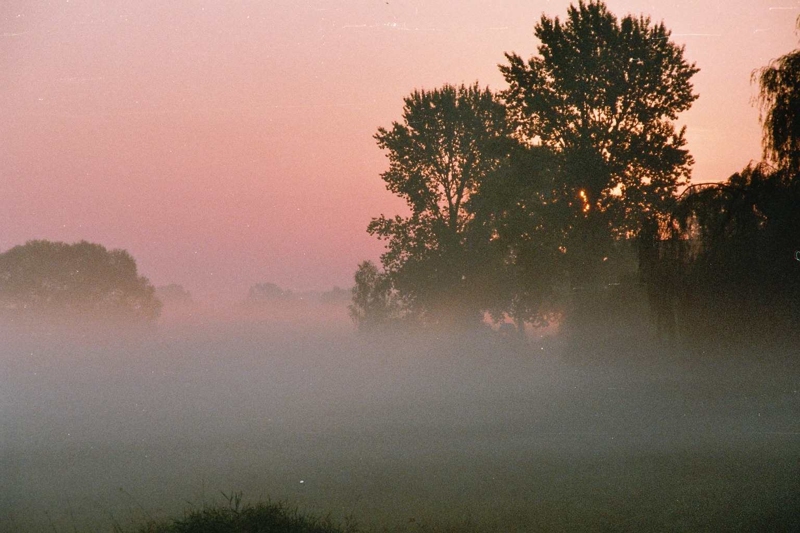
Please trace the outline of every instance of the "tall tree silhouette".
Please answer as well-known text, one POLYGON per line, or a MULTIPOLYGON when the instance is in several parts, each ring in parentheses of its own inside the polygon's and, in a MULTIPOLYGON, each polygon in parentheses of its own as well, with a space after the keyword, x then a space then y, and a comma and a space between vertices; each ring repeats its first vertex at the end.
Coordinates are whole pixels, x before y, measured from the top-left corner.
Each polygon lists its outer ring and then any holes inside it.
POLYGON ((390 168, 381 176, 389 190, 407 201, 410 215, 388 218, 382 215, 369 223, 368 232, 389 242, 381 259, 386 275, 394 288, 401 292, 414 313, 425 316, 432 322, 451 320, 467 323, 479 320, 483 305, 480 299, 488 293, 480 288, 493 273, 490 257, 492 231, 476 199, 481 184, 502 166, 507 157, 507 144, 510 140, 504 108, 492 92, 476 85, 456 87, 449 85, 431 91, 417 90, 406 98, 401 122, 394 122, 391 129, 380 128, 375 136, 379 147, 387 151, 390 168))
MULTIPOLYGON (((761 117, 763 128, 763 139, 764 157, 777 163, 778 166, 783 167, 794 173, 800 172, 800 49, 797 49, 773 61, 768 65, 754 72, 753 77, 760 84, 759 100, 761 107, 761 117)), ((800 30, 800 17, 798 17, 797 26, 800 30)))
POLYGON ((562 179, 554 194, 572 206, 573 217, 566 228, 571 270, 578 283, 590 280, 615 238, 638 236, 648 220, 663 217, 671 205, 678 187, 688 182, 693 161, 687 150, 684 129, 676 130, 674 123, 679 113, 688 109, 696 98, 690 79, 699 70, 684 59, 684 50, 670 40, 670 33, 662 23, 654 24, 646 17, 627 16, 618 20, 601 1, 581 2, 570 7, 565 21, 543 15, 535 28, 535 35, 540 41, 539 54, 526 62, 514 53, 506 54, 508 64, 499 66, 510 86, 503 94, 516 135, 525 142, 549 148, 560 156, 562 179))

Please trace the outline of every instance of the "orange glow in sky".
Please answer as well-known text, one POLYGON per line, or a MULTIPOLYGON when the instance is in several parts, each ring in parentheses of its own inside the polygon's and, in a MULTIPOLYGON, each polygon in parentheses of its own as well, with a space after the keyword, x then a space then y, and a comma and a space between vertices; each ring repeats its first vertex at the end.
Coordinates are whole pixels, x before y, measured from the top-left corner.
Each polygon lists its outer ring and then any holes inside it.
MULTIPOLYGON (((383 245, 365 233, 370 217, 399 212, 403 206, 385 190, 379 176, 388 164, 372 138, 377 128, 400 118, 403 97, 415 89, 476 81, 498 90, 505 87, 497 66, 506 50, 528 57, 536 52, 533 27, 541 14, 565 16, 568 0, 354 0, 184 1, 65 0, 46 2, 3 0, 0 15, 0 251, 35 238, 72 242, 83 239, 132 252, 142 272, 156 284, 179 283, 198 296, 242 297, 253 283, 270 282, 295 290, 349 286, 358 261, 378 258, 383 245)), ((693 181, 720 181, 761 156, 758 111, 750 103, 757 90, 750 83, 750 72, 798 46, 793 24, 800 11, 798 0, 607 0, 614 14, 643 13, 671 28, 674 41, 686 46, 685 56, 702 70, 693 80, 699 99, 681 118, 695 161, 693 181)))

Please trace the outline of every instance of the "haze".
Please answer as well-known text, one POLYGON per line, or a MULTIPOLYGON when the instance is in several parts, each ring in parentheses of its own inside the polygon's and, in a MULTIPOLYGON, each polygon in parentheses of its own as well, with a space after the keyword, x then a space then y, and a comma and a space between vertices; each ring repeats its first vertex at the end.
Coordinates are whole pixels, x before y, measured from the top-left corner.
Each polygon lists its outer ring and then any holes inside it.
MULTIPOLYGON (((243 491, 248 499, 288 499, 306 512, 329 513, 338 521, 351 514, 364 526, 380 531, 419 531, 418 527, 460 527, 456 531, 572 531, 590 526, 653 531, 718 529, 762 532, 762 525, 797 526, 798 481, 797 448, 799 398, 796 368, 784 363, 765 365, 754 360, 702 363, 679 354, 632 349, 620 361, 598 354, 596 343, 567 347, 556 337, 537 337, 521 352, 486 331, 457 337, 440 334, 416 337, 354 338, 348 330, 317 324, 241 320, 195 327, 161 326, 158 331, 41 330, 36 334, 3 329, 0 483, 0 531, 111 531, 114 524, 126 531, 147 520, 181 515, 183 507, 223 501, 219 492, 243 491)), ((772 361, 790 361, 788 352, 772 361)))
MULTIPOLYGON (((800 254, 800 155, 782 146, 761 166, 761 127, 750 73, 797 47, 798 0, 657 2, 609 0, 608 9, 620 18, 631 12, 662 20, 700 72, 691 80, 700 99, 680 117, 695 161, 693 182, 730 180, 674 199, 672 186, 685 167, 685 153, 658 137, 666 128, 625 99, 601 107, 630 110, 634 119, 587 125, 559 161, 543 146, 511 143, 509 114, 536 99, 518 100, 505 109, 480 87, 503 90, 503 53, 535 54, 534 25, 542 14, 564 17, 568 0, 138 1, 69 0, 42 2, 12 1, 0 5, 0 480, 0 532, 153 532, 154 523, 243 494, 247 500, 279 499, 339 522, 352 515, 363 532, 692 531, 800 531, 800 254), (373 135, 402 116, 403 98, 416 89, 433 90, 409 102, 408 124, 436 115, 419 144, 377 136, 406 166, 397 174, 418 186, 418 167, 447 168, 410 198, 418 219, 372 226, 410 258, 399 272, 389 259, 376 266, 384 244, 366 232, 371 217, 408 213, 409 206, 386 190, 380 176, 389 166, 373 135), (610 147, 636 152, 631 160, 586 159, 610 147), (588 152, 583 141, 607 135, 614 140, 588 152), (426 160, 429 145, 446 145, 440 159, 426 160), (448 205, 430 202, 442 186, 448 205)), ((693 72, 677 55, 655 67, 664 35, 644 32, 643 48, 617 35, 589 49, 608 58, 575 85, 605 96, 617 92, 601 84, 582 85, 613 72, 665 93, 663 72, 693 72)), ((684 79, 674 87, 675 109, 694 98, 684 79)), ((547 104, 530 121, 565 106, 547 104)), ((575 130, 575 114, 560 123, 575 130)))
MULTIPOLYGON (((415 89, 477 80, 499 90, 505 86, 497 67, 507 50, 527 56, 535 53, 533 26, 543 12, 563 16, 567 1, 434 2, 361 0, 348 2, 124 2, 120 1, 4 2, 0 10, 0 183, 0 251, 36 238, 72 242, 82 239, 128 250, 154 284, 180 283, 198 297, 242 298, 248 287, 263 280, 300 291, 350 285, 357 262, 378 257, 382 246, 364 230, 371 217, 402 212, 402 204, 385 191, 379 176, 387 164, 371 136, 400 117, 403 97, 415 89)), ((664 22, 701 70, 693 81, 700 98, 681 119, 688 127, 689 148, 696 160, 694 181, 720 181, 760 156, 760 133, 750 80, 751 71, 794 47, 798 3, 790 0, 653 2, 616 0, 608 3, 614 14, 643 13, 664 22)))

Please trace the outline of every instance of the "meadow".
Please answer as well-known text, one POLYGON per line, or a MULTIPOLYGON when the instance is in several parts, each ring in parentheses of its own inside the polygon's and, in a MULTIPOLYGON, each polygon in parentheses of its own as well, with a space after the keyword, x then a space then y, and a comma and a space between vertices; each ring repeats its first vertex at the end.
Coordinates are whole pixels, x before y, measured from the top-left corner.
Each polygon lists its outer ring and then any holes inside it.
POLYGON ((715 360, 649 349, 634 342, 615 358, 577 357, 598 347, 569 345, 557 337, 533 338, 523 350, 487 330, 463 335, 359 337, 347 326, 232 320, 227 322, 163 325, 148 331, 5 331, 0 364, 0 531, 125 532, 211 505, 228 506, 231 494, 243 494, 245 502, 280 501, 336 523, 355 521, 363 531, 791 531, 800 529, 800 378, 790 354, 715 360))

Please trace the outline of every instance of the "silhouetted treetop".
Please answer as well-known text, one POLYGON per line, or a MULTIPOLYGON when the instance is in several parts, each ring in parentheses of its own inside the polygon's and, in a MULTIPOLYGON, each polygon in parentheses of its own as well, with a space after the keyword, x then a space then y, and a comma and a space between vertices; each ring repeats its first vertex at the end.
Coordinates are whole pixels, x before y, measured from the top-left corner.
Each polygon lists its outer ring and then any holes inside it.
POLYGON ((569 7, 566 20, 542 15, 534 33, 540 41, 539 54, 526 62, 515 53, 506 54, 508 64, 499 66, 510 86, 503 94, 517 135, 527 143, 543 145, 561 154, 565 173, 564 194, 589 217, 599 218, 597 212, 608 212, 609 219, 601 222, 622 235, 637 234, 643 219, 665 212, 678 186, 688 181, 692 159, 687 150, 684 129, 677 131, 672 121, 696 99, 690 79, 699 70, 684 59, 684 49, 673 43, 663 23, 653 24, 648 17, 625 16, 619 21, 601 1, 582 2, 569 7))
POLYGON ((470 87, 446 85, 433 91, 417 90, 405 99, 402 123, 394 122, 390 131, 380 127, 375 137, 380 148, 387 151, 391 168, 380 176, 386 183, 387 189, 406 200, 414 216, 425 218, 442 226, 442 230, 461 231, 468 219, 467 204, 482 177, 498 167, 497 152, 506 133, 505 109, 492 92, 475 84, 470 87))
POLYGON ((388 189, 406 201, 411 212, 409 216, 379 217, 371 221, 367 232, 389 242, 381 259, 391 287, 401 291, 416 310, 434 316, 461 314, 474 318, 478 316, 477 303, 465 301, 465 295, 476 295, 480 269, 488 256, 484 253, 491 233, 483 218, 485 214, 475 200, 482 183, 505 163, 510 139, 504 107, 490 90, 475 85, 445 86, 431 91, 419 90, 405 98, 402 121, 393 123, 391 130, 380 128, 375 136, 379 146, 387 152, 390 168, 381 175, 388 189))
POLYGON ((126 250, 108 250, 101 245, 83 241, 73 244, 36 240, 13 248, 0 255, 0 305, 5 315, 54 316, 62 315, 73 316, 87 315, 92 317, 149 320, 157 319, 162 304, 155 296, 155 289, 146 278, 138 275, 135 261, 126 250))

